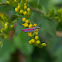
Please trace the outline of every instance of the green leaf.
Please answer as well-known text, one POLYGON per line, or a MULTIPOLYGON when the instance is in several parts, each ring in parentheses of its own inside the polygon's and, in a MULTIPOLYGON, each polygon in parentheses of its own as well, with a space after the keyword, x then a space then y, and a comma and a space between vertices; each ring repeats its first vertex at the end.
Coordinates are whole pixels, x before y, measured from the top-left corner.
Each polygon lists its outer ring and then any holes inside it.
POLYGON ((52 0, 50 1, 54 4, 62 4, 62 0, 52 0))
POLYGON ((3 47, 1 48, 0 46, 0 62, 8 62, 6 61, 10 59, 11 52, 12 54, 15 50, 14 44, 11 42, 13 41, 5 40, 3 42, 3 47))
POLYGON ((6 2, 6 0, 0 0, 0 2, 6 2))
POLYGON ((62 62, 62 46, 57 50, 55 55, 57 59, 56 58, 56 62, 62 62))
POLYGON ((29 39, 28 35, 26 34, 28 33, 21 32, 19 35, 14 37, 14 43, 17 47, 18 48, 23 52, 21 53, 25 53, 23 54, 28 55, 32 53, 33 51, 33 46, 28 43, 29 39))
POLYGON ((57 56, 55 55, 58 50, 58 49, 62 47, 62 38, 55 37, 51 39, 50 39, 48 43, 47 44, 49 50, 53 56, 57 56))
POLYGON ((22 18, 18 19, 16 20, 18 20, 17 25, 15 29, 15 35, 19 35, 21 32, 23 28, 24 30, 24 27, 22 25, 22 18))
POLYGON ((49 20, 43 17, 40 23, 41 29, 40 27, 40 31, 41 33, 46 35, 47 34, 48 34, 53 37, 57 36, 56 35, 56 28, 57 24, 55 20, 49 20))
POLYGON ((27 34, 28 33, 22 32, 22 29, 26 29, 22 26, 23 21, 22 23, 22 16, 19 20, 18 18, 18 23, 16 28, 15 31, 14 42, 15 46, 21 50, 23 54, 24 53, 26 55, 28 55, 32 53, 33 51, 33 46, 28 43, 29 39, 30 39, 27 34))
POLYGON ((52 3, 51 5, 50 0, 29 0, 29 5, 34 8, 37 8, 41 9, 45 11, 49 9, 50 8, 52 8, 52 3))
POLYGON ((7 5, 0 5, 0 12, 7 12, 13 9, 11 6, 7 5))

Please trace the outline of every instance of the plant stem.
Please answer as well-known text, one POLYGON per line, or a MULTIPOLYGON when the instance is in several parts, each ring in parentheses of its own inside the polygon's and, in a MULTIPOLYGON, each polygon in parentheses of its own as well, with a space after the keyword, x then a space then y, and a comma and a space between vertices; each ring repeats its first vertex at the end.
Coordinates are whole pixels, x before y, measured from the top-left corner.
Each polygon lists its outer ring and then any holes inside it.
POLYGON ((31 10, 40 14, 44 15, 46 14, 42 11, 39 10, 41 9, 35 8, 30 7, 31 10))

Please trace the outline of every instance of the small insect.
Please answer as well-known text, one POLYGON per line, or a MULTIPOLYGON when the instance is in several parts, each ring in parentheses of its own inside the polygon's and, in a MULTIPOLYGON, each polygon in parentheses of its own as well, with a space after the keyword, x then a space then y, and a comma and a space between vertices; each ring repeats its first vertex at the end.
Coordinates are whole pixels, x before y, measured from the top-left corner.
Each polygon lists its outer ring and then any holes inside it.
POLYGON ((40 29, 40 27, 33 27, 31 28, 24 29, 21 31, 26 32, 31 32, 37 30, 35 29, 40 29))

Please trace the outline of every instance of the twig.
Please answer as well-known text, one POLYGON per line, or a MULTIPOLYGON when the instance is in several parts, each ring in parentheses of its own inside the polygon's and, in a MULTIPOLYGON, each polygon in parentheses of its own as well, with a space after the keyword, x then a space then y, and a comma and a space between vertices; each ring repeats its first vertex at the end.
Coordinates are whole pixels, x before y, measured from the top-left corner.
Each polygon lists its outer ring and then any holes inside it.
POLYGON ((0 5, 9 5, 6 3, 1 3, 0 1, 0 5))
POLYGON ((46 14, 42 11, 39 10, 41 9, 35 8, 30 7, 31 10, 35 12, 39 13, 43 15, 44 15, 46 14))
MULTIPOLYGON (((43 15, 44 15, 46 14, 42 11, 39 10, 41 9, 35 8, 30 7, 31 10, 35 12, 39 13, 43 15)), ((6 3, 1 3, 0 1, 0 5, 9 5, 6 3)))

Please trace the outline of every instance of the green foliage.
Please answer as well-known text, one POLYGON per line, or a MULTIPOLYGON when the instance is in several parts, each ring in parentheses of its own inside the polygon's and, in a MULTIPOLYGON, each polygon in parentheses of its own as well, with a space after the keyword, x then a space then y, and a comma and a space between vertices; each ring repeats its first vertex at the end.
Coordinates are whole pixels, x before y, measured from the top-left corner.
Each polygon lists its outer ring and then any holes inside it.
POLYGON ((2 48, 0 46, 0 62, 5 62, 9 60, 10 58, 11 52, 12 54, 15 50, 14 44, 12 43, 13 42, 5 39, 3 42, 3 44, 4 44, 2 48))
POLYGON ((21 19, 20 19, 15 30, 14 43, 16 47, 20 49, 20 51, 22 51, 25 55, 29 55, 32 54, 33 50, 34 49, 32 45, 28 45, 30 44, 28 42, 30 38, 28 37, 27 33, 22 32, 22 29, 24 29, 22 25, 22 23, 21 19))
POLYGON ((29 37, 28 37, 26 33, 22 32, 19 34, 20 35, 13 37, 15 38, 14 42, 17 47, 18 48, 26 55, 30 55, 31 54, 33 50, 33 46, 28 44, 29 37), (27 38, 28 38, 28 39, 27 40, 27 38))
POLYGON ((12 8, 13 7, 3 4, 5 5, 0 5, 0 12, 7 12, 11 10, 12 8), (9 7, 10 7, 10 8, 9 9, 9 7))
MULTIPOLYGON (((62 33, 62 22, 57 22, 59 21, 58 20, 54 18, 59 17, 60 20, 62 21, 62 19, 60 15, 62 15, 62 12, 61 12, 58 14, 57 10, 56 12, 57 5, 59 9, 60 4, 62 7, 61 3, 62 5, 62 1, 60 0, 29 0, 29 2, 28 6, 32 8, 35 8, 35 11, 31 10, 31 14, 29 18, 33 24, 36 23, 37 23, 40 28, 39 33, 39 35, 41 42, 46 42, 47 46, 43 48, 38 48, 31 45, 30 46, 28 42, 30 39, 27 34, 27 33, 22 32, 22 28, 23 30, 24 28, 22 25, 22 16, 18 15, 20 14, 15 13, 14 9, 15 7, 14 3, 11 1, 13 0, 9 0, 12 2, 12 4, 8 5, 7 3, 6 5, 6 0, 0 0, 0 3, 3 3, 1 4, 0 5, 0 13, 4 13, 6 18, 4 19, 6 20, 2 20, 0 17, 0 20, 4 21, 8 21, 8 20, 12 23, 10 24, 14 24, 15 25, 14 29, 8 29, 10 30, 14 30, 14 34, 12 39, 11 40, 7 39, 4 39, 3 41, 3 45, 2 49, 0 46, 0 62, 11 62, 9 61, 11 58, 11 54, 16 52, 16 48, 17 49, 24 54, 24 56, 28 57, 27 58, 27 62, 62 62, 62 37, 57 36, 56 31, 58 31, 62 33), (41 14, 36 11, 36 8, 40 10, 41 11, 42 11, 46 13, 45 15, 41 14), (55 8, 55 10, 53 10, 53 13, 51 9, 50 13, 49 10, 50 9, 54 8, 53 9, 55 8)), ((7 35, 9 32, 6 32, 7 35)), ((1 29, 1 25, 0 23, 0 27, 1 29)), ((1 41, 0 43, 1 45, 1 41)))

